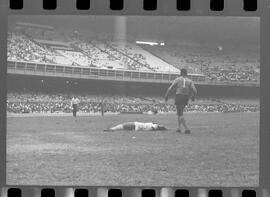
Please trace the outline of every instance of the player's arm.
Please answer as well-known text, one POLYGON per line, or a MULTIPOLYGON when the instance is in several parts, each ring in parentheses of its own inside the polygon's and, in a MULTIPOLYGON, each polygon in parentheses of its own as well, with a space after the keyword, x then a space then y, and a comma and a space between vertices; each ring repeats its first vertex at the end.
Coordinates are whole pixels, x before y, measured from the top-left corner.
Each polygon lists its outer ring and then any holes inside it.
POLYGON ((167 90, 165 96, 165 101, 169 100, 168 99, 168 96, 171 91, 175 86, 177 84, 177 80, 176 78, 167 90))

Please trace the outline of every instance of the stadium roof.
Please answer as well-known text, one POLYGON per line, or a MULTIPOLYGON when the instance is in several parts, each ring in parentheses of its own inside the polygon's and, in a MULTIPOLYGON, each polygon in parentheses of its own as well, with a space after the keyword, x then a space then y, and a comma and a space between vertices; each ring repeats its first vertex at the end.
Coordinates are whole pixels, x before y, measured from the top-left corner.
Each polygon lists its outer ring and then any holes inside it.
POLYGON ((47 30, 54 30, 54 27, 46 25, 33 24, 31 23, 17 22, 16 25, 17 26, 27 27, 32 28, 37 28, 47 30))

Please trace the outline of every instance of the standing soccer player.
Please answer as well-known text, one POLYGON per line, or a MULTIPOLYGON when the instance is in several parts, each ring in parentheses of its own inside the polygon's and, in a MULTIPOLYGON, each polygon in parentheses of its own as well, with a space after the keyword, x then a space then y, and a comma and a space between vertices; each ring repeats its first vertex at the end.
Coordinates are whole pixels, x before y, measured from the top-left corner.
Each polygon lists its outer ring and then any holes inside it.
POLYGON ((76 117, 78 109, 78 105, 80 102, 81 101, 77 98, 73 97, 71 101, 71 103, 73 110, 73 117, 76 117))
POLYGON ((180 77, 176 78, 168 89, 165 95, 165 102, 166 100, 167 102, 169 93, 171 92, 173 88, 176 88, 175 103, 177 111, 178 128, 177 128, 176 132, 181 132, 181 124, 183 125, 186 134, 190 134, 190 130, 187 126, 185 118, 184 120, 183 111, 184 109, 188 103, 190 97, 193 102, 197 93, 196 87, 191 79, 187 78, 187 70, 185 69, 181 69, 181 72, 180 77))
POLYGON ((100 105, 100 107, 101 115, 104 116, 104 101, 102 100, 99 105, 100 105))

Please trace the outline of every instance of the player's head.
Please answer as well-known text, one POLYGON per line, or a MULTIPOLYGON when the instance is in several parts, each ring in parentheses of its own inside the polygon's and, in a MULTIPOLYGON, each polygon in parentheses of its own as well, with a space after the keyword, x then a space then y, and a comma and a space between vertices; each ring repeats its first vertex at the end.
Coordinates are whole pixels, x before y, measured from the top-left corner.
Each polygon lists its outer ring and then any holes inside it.
POLYGON ((180 75, 183 76, 187 76, 187 69, 183 68, 184 69, 181 69, 180 75))
POLYGON ((166 127, 162 125, 156 124, 156 130, 167 130, 167 128, 166 127))

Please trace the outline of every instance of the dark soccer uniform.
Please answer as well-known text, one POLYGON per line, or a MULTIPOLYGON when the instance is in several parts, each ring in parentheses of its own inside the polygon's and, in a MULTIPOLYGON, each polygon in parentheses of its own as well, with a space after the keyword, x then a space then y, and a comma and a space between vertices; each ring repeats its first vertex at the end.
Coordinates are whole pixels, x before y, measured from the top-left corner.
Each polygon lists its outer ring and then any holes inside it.
POLYGON ((195 96, 197 93, 197 91, 193 82, 193 81, 188 78, 180 76, 181 77, 176 78, 173 83, 172 86, 172 87, 176 87, 175 103, 177 111, 177 115, 180 116, 184 115, 183 114, 183 111, 187 104, 190 97, 191 96, 195 96))
POLYGON ((183 114, 183 111, 186 106, 187 104, 188 106, 189 95, 177 94, 175 96, 175 103, 177 111, 177 115, 180 116, 184 115, 183 114))

